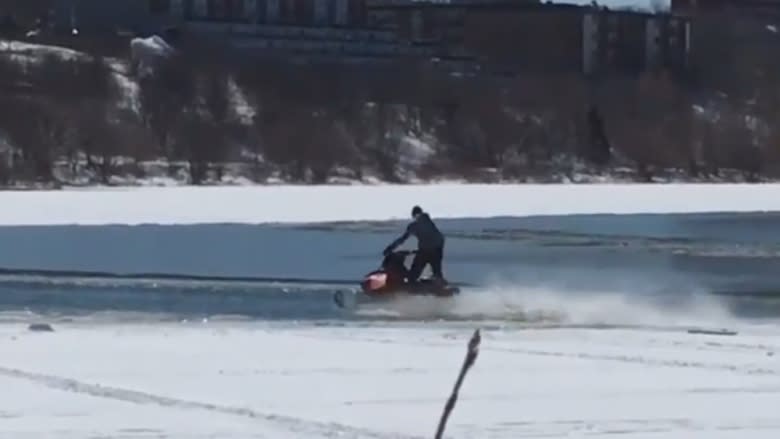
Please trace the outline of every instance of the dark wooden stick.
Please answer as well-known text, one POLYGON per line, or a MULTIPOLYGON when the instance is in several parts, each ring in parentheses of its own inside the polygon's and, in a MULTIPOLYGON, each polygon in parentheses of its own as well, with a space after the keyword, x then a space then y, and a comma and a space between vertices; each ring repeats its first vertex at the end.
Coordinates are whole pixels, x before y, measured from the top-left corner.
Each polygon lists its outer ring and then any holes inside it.
POLYGON ((438 429, 435 438, 441 439, 448 419, 450 414, 454 408, 457 400, 459 391, 463 381, 468 371, 475 362, 478 355, 478 351, 481 339, 480 330, 476 329, 468 344, 468 350, 453 390, 446 404, 439 422, 438 429))

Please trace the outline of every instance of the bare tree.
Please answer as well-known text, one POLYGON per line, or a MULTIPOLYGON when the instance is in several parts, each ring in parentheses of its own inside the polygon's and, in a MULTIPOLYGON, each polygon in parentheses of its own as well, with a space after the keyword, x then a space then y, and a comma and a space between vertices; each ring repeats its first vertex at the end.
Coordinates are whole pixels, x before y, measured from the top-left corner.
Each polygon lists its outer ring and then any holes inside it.
POLYGON ((17 37, 22 35, 26 32, 40 27, 48 21, 49 12, 55 5, 55 0, 4 0, 0 6, 0 21, 4 21, 5 25, 1 27, 6 35, 12 37, 17 37))
POLYGON ((83 153, 86 160, 86 168, 95 173, 100 183, 105 184, 111 184, 111 178, 116 174, 122 163, 122 158, 131 156, 133 152, 132 147, 138 139, 138 132, 133 128, 139 126, 140 122, 135 114, 129 111, 113 108, 104 102, 85 102, 72 109, 75 129, 73 143, 76 148, 83 153))
POLYGON ((18 152, 19 161, 17 171, 27 180, 48 183, 54 182, 53 165, 56 158, 66 140, 68 129, 65 116, 67 109, 37 100, 25 99, 16 99, 11 102, 15 111, 6 113, 1 119, 5 124, 2 128, 10 144, 14 146, 18 152))
POLYGON ((193 109, 187 109, 178 120, 175 141, 176 149, 186 156, 189 165, 190 183, 198 185, 204 183, 207 178, 210 163, 218 160, 221 146, 219 142, 219 129, 208 116, 193 109))
POLYGON ((153 75, 143 77, 139 82, 139 94, 142 119, 144 124, 153 134, 156 140, 159 155, 169 159, 174 158, 175 130, 180 123, 179 119, 185 109, 190 108, 195 100, 196 91, 194 74, 189 65, 184 63, 182 58, 174 57, 161 64, 153 75))
POLYGON ((202 181, 211 165, 216 165, 217 180, 221 179, 223 172, 222 164, 227 157, 229 146, 237 131, 237 116, 235 110, 235 104, 231 98, 230 80, 229 71, 223 66, 206 66, 200 73, 199 83, 198 117, 189 119, 185 124, 191 126, 194 122, 204 125, 199 128, 190 127, 204 137, 201 141, 196 140, 185 147, 185 153, 190 164, 191 174, 193 169, 197 175, 190 175, 193 181, 202 181))

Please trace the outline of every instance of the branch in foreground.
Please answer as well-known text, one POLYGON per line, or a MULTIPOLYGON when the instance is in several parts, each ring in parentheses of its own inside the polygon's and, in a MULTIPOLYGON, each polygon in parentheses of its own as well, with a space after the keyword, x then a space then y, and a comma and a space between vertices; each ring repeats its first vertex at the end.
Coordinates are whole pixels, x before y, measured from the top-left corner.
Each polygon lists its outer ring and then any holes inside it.
POLYGON ((448 419, 450 414, 454 408, 457 400, 459 391, 463 381, 468 371, 475 362, 477 358, 481 338, 479 329, 476 329, 468 345, 468 350, 460 371, 459 375, 452 392, 446 404, 439 422, 438 429, 435 438, 441 439, 448 419))

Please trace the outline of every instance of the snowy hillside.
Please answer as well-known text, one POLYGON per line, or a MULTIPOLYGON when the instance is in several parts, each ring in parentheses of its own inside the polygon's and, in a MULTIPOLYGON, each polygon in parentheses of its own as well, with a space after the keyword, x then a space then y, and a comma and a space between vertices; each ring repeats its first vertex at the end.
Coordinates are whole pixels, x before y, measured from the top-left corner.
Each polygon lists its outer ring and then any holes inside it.
MULTIPOLYGON (((30 125, 36 117, 49 121, 47 132, 29 133, 17 114, 0 115, 0 185, 12 188, 112 185, 117 186, 237 185, 280 183, 360 184, 384 182, 587 183, 620 182, 733 182, 774 180, 776 168, 757 151, 720 151, 712 148, 733 148, 738 144, 723 137, 724 146, 697 146, 690 151, 680 150, 675 139, 647 138, 623 130, 622 123, 611 125, 623 142, 605 151, 587 152, 581 132, 586 115, 571 114, 572 120, 561 121, 555 108, 536 114, 513 103, 500 91, 468 85, 453 85, 464 100, 449 120, 438 107, 401 102, 387 103, 360 100, 361 91, 350 88, 353 72, 330 72, 342 82, 328 83, 320 70, 263 65, 244 71, 221 61, 207 62, 172 46, 157 36, 128 41, 125 55, 102 58, 117 91, 96 91, 94 96, 78 96, 80 90, 100 77, 74 76, 82 88, 56 83, 57 75, 45 69, 70 69, 51 62, 55 59, 86 65, 101 59, 73 49, 30 42, 0 41, 0 63, 24 68, 13 85, 23 92, 6 96, 8 109, 24 102, 30 125), (56 96, 26 95, 27 78, 37 78, 31 87, 59 93, 77 93, 62 103, 56 96), (608 164, 593 162, 592 155, 611 157, 608 164), (29 73, 37 64, 44 71, 29 73), (95 100, 112 99, 96 106, 95 100)), ((538 87, 567 87, 578 93, 581 83, 540 83, 538 87)), ((368 84, 368 91, 387 88, 386 84, 368 84)), ((426 83, 408 85, 411 94, 415 87, 430 88, 426 83)), ((723 120, 706 122, 725 127, 723 120)), ((87 69, 80 75, 100 75, 87 69)))

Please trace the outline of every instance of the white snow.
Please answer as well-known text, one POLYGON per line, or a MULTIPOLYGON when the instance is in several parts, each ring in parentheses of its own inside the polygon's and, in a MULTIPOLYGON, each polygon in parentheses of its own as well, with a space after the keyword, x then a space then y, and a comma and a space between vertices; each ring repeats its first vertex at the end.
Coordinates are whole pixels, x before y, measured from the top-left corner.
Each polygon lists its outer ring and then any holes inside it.
MULTIPOLYGON (((294 328, 255 323, 209 323, 138 325, 105 325, 56 324, 57 333, 29 333, 22 324, 0 324, 1 438, 165 437, 170 438, 390 438, 433 437, 439 415, 460 367, 472 327, 294 328)), ((743 328, 737 337, 693 335, 680 331, 549 329, 485 331, 477 364, 467 376, 445 438, 600 437, 687 439, 743 438, 776 438, 780 429, 777 407, 780 396, 777 330, 743 328)))
POLYGON ((0 54, 14 57, 15 59, 29 61, 39 61, 48 55, 56 56, 63 60, 85 59, 89 56, 81 52, 71 49, 63 47, 39 44, 13 40, 0 39, 0 54))
POLYGON ((133 57, 167 57, 171 55, 176 51, 162 38, 156 35, 145 38, 133 38, 130 43, 131 53, 133 57))
MULTIPOLYGON (((780 431, 777 404, 780 399, 780 325, 741 322, 714 303, 697 303, 695 309, 652 309, 617 299, 563 300, 537 293, 522 305, 529 312, 561 308, 567 324, 516 323, 506 312, 511 305, 506 297, 468 297, 455 311, 458 322, 349 323, 338 325, 229 320, 175 323, 114 318, 64 317, 52 322, 55 333, 30 333, 26 324, 40 319, 20 313, 0 317, 0 439, 38 438, 79 439, 86 437, 125 438, 308 438, 377 439, 431 438, 459 369, 473 328, 483 326, 481 354, 463 386, 445 438, 619 437, 629 439, 775 439, 780 431), (685 330, 696 325, 737 330, 736 336, 690 334, 685 330)), ((0 192, 0 225, 261 222, 296 222, 407 218, 411 204, 420 204, 438 218, 583 213, 647 213, 780 210, 779 185, 439 185, 189 187, 0 192)), ((423 315, 436 313, 416 301, 409 308, 423 315)))
POLYGON ((141 38, 137 37, 132 39, 130 43, 130 52, 132 62, 137 65, 142 75, 152 72, 157 62, 174 54, 175 52, 174 48, 167 43, 164 39, 156 35, 145 38, 141 38))
POLYGON ((676 213, 726 211, 780 211, 780 184, 749 185, 745 184, 616 185, 610 184, 578 185, 496 185, 430 184, 424 185, 204 187, 128 188, 46 191, 0 191, 0 225, 131 224, 256 223, 407 219, 412 205, 419 204, 436 218, 579 214, 676 213))
MULTIPOLYGON (((48 56, 55 56, 65 61, 72 60, 86 61, 92 59, 89 54, 64 47, 20 41, 0 39, 0 56, 6 56, 10 59, 19 62, 22 66, 26 63, 40 63, 48 56)), ((134 78, 127 62, 121 59, 111 58, 104 59, 112 72, 113 77, 122 93, 118 106, 138 111, 138 84, 134 78)), ((158 37, 151 37, 146 39, 141 39, 132 46, 134 56, 141 61, 149 62, 155 55, 162 56, 167 54, 165 42, 158 37)))

